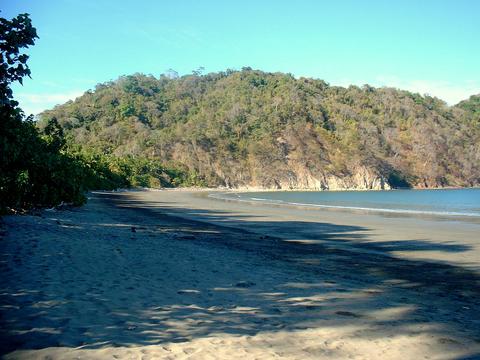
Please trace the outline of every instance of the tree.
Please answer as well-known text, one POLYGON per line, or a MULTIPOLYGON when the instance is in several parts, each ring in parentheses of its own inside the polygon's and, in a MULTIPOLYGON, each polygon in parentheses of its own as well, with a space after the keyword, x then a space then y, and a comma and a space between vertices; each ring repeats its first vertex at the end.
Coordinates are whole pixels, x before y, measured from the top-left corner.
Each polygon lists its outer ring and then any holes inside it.
POLYGON ((28 55, 20 53, 22 48, 27 48, 35 43, 35 39, 38 38, 36 30, 32 25, 28 14, 21 14, 11 20, 0 18, 0 49, 1 53, 0 58, 0 99, 2 107, 6 105, 15 107, 19 104, 12 100, 13 94, 10 85, 13 82, 18 81, 22 84, 23 77, 30 76, 30 70, 27 65, 28 55))
POLYGON ((201 76, 203 73, 205 69, 203 66, 201 66, 196 69, 197 70, 192 70, 192 74, 196 76, 201 76))
POLYGON ((179 76, 178 72, 171 68, 169 68, 163 75, 170 79, 177 79, 179 76))
POLYGON ((43 131, 44 133, 44 138, 52 151, 58 152, 64 147, 66 143, 64 135, 63 128, 60 126, 56 117, 54 117, 48 121, 47 125, 43 131))
POLYGON ((21 83, 24 76, 30 76, 30 71, 27 64, 28 56, 21 53, 22 49, 34 44, 37 35, 36 30, 32 25, 28 14, 21 14, 11 20, 0 18, 0 142, 0 212, 7 204, 11 205, 18 200, 18 192, 28 179, 29 175, 25 167, 32 155, 31 151, 38 142, 38 135, 31 118, 23 119, 23 111, 18 107, 18 103, 13 98, 13 94, 10 85, 17 80, 21 83))

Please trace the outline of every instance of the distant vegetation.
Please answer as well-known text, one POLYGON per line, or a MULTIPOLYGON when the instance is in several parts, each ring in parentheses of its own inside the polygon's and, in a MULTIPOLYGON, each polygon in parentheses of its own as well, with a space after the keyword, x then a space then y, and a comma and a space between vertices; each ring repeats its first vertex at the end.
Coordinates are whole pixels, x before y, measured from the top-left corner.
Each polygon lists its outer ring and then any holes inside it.
MULTIPOLYGON (((320 179, 330 175, 341 177, 355 175, 362 167, 383 178, 394 187, 474 186, 480 184, 480 96, 474 96, 456 106, 449 106, 439 99, 396 89, 351 86, 347 88, 332 86, 321 80, 294 77, 284 73, 269 73, 245 68, 240 71, 231 70, 203 75, 198 72, 181 77, 162 75, 158 78, 139 74, 121 77, 115 81, 100 84, 77 99, 43 113, 39 125, 42 130, 50 120, 56 118, 73 144, 106 157, 107 162, 122 159, 141 159, 182 169, 192 184, 234 187, 248 185, 277 188, 289 184, 302 184, 301 177, 307 175, 320 179)), ((146 183, 162 184, 160 173, 146 171, 151 177, 146 183)))

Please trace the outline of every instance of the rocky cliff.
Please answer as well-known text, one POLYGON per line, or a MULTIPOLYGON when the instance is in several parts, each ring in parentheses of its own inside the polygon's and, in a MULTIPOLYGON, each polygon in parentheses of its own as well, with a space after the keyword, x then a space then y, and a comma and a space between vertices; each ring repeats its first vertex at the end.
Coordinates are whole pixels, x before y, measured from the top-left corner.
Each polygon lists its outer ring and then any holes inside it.
POLYGON ((290 172, 288 177, 273 180, 271 185, 266 185, 263 183, 259 183, 254 180, 249 183, 230 186, 237 189, 260 190, 351 190, 388 190, 392 188, 388 182, 383 176, 376 174, 365 168, 359 168, 354 174, 342 176, 338 176, 329 174, 325 174, 315 175, 304 169, 298 172, 290 172))

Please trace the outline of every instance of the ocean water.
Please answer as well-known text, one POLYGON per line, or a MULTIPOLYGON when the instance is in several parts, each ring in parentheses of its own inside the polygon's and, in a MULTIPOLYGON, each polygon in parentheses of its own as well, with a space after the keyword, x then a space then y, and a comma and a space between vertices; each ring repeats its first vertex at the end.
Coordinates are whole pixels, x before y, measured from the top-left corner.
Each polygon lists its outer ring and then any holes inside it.
POLYGON ((312 207, 389 213, 418 214, 444 216, 455 216, 480 217, 480 189, 450 189, 428 190, 402 190, 380 191, 294 191, 227 193, 213 196, 232 200, 247 201, 312 207))

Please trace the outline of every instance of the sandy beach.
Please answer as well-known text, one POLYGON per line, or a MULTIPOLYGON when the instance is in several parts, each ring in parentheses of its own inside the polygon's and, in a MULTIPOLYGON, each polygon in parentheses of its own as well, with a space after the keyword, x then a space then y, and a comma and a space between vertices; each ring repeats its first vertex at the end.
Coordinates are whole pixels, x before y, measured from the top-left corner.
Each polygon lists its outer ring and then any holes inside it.
POLYGON ((480 223, 474 220, 421 218, 324 210, 222 201, 211 198, 208 191, 134 191, 113 193, 90 193, 87 205, 77 208, 39 211, 33 215, 3 217, 0 229, 0 307, 0 355, 6 359, 473 359, 480 358, 480 223))

